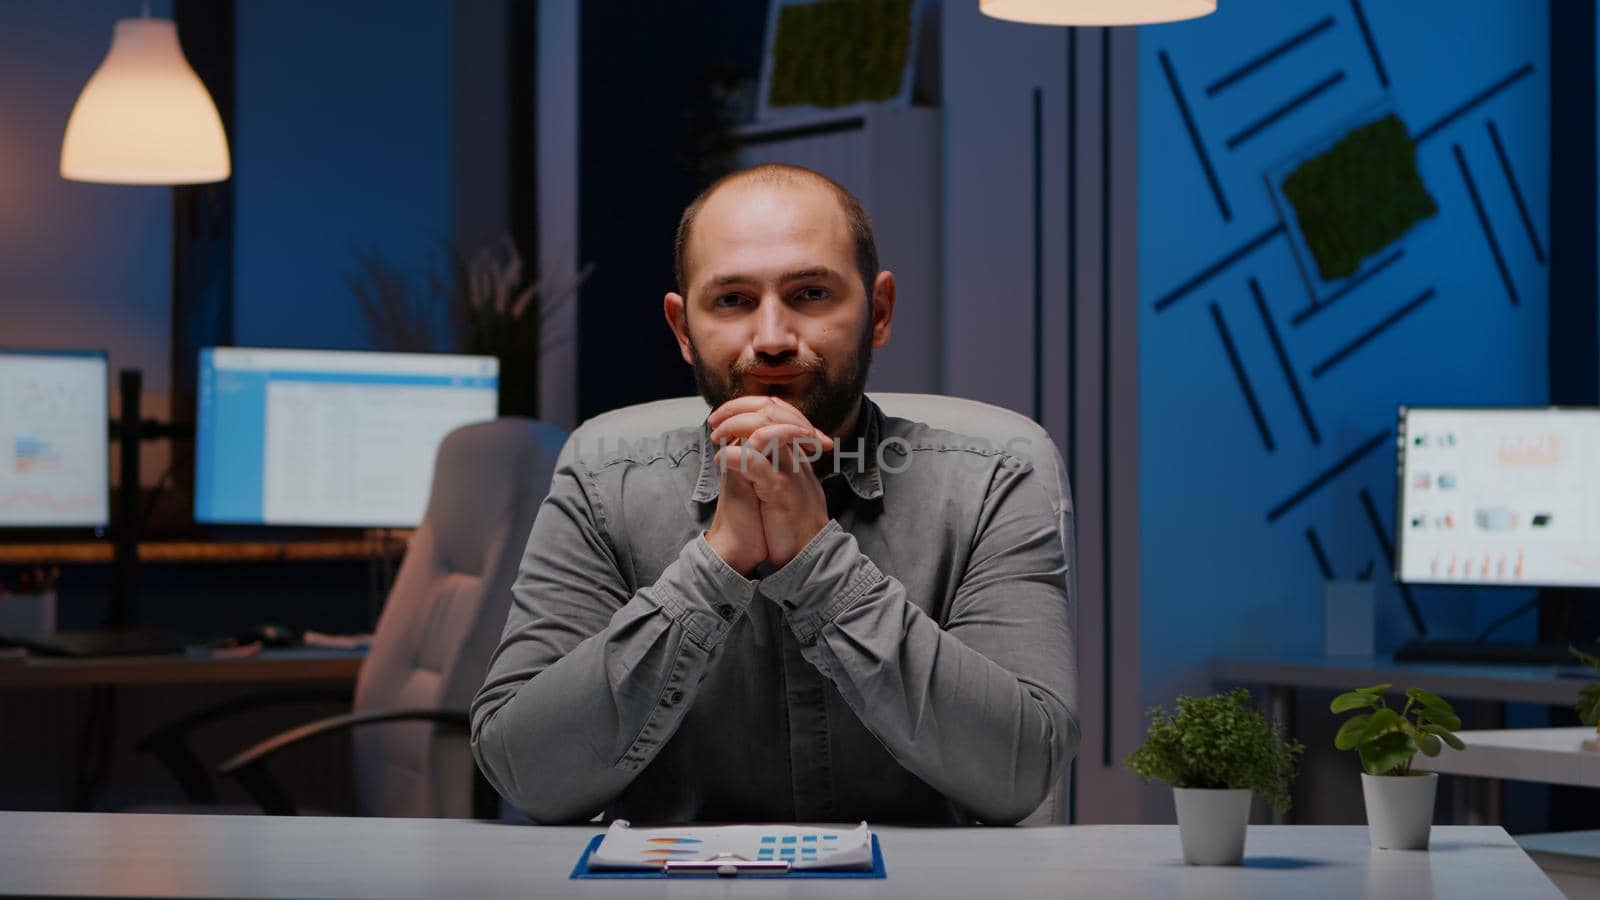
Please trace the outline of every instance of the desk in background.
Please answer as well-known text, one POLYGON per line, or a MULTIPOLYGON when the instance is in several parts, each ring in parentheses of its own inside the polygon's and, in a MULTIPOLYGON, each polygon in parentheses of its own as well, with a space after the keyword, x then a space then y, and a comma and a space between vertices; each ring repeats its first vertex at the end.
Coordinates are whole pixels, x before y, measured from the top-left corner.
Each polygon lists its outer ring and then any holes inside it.
POLYGON ((350 898, 691 896, 817 898, 1127 898, 1340 898, 1561 900, 1562 894, 1505 832, 1498 827, 1435 827, 1431 852, 1373 851, 1365 827, 1261 826, 1251 828, 1244 867, 1185 867, 1175 826, 1083 826, 1007 829, 878 829, 889 878, 881 881, 702 881, 670 886, 658 881, 570 881, 567 877, 596 828, 546 828, 451 820, 42 813, 0 813, 0 894, 107 896, 350 898))
POLYGON ((250 683, 284 685, 308 682, 353 682, 365 657, 365 651, 295 648, 264 650, 260 655, 235 658, 176 655, 87 658, 64 658, 33 655, 0 661, 0 689, 44 687, 250 683))
MULTIPOLYGON (((293 647, 240 658, 170 655, 138 657, 0 659, 0 719, 16 723, 0 746, 0 807, 85 809, 170 801, 178 788, 170 774, 134 749, 138 742, 167 724, 204 708, 266 694, 350 694, 365 653, 293 647)), ((407 532, 374 532, 361 537, 326 540, 214 541, 152 541, 141 544, 143 593, 139 620, 148 625, 213 634, 241 633, 250 623, 281 622, 337 633, 369 630, 388 587, 394 561, 405 551, 407 532)), ((101 625, 96 611, 109 589, 110 542, 0 543, 0 566, 63 566, 58 623, 67 630, 101 625)), ((211 764, 274 732, 332 712, 349 711, 349 705, 320 701, 269 709, 210 725, 194 737, 197 752, 211 764)), ((348 737, 321 744, 290 767, 291 789, 341 810, 354 794, 348 778, 348 737)))
POLYGON ((1581 744, 1598 736, 1593 727, 1570 727, 1566 728, 1528 728, 1493 730, 1465 730, 1457 733, 1466 746, 1463 751, 1447 753, 1428 761, 1427 768, 1441 773, 1495 779, 1507 779, 1588 787, 1600 787, 1600 751, 1583 749, 1581 744))
POLYGON ((1445 697, 1501 705, 1512 702, 1571 707, 1582 681, 1562 674, 1577 670, 1570 667, 1469 664, 1425 662, 1397 662, 1388 657, 1338 658, 1274 656, 1214 660, 1210 669, 1213 682, 1265 686, 1277 706, 1288 707, 1295 689, 1308 688, 1340 692, 1372 684, 1391 682, 1398 687, 1419 686, 1445 697))
MULTIPOLYGON (((139 543, 139 557, 142 563, 268 562, 359 560, 379 555, 398 555, 404 552, 412 532, 408 530, 386 530, 358 539, 271 541, 213 541, 203 540, 145 541, 139 543)), ((74 541, 66 542, 0 543, 0 565, 59 565, 112 563, 115 546, 109 541, 74 541)))
MULTIPOLYGON (((1422 687, 1448 699, 1474 702, 1474 727, 1496 729, 1504 724, 1504 704, 1514 702, 1571 708, 1583 681, 1565 674, 1583 671, 1572 667, 1469 664, 1426 662, 1397 662, 1388 657, 1344 658, 1266 656, 1213 660, 1210 669, 1211 680, 1219 686, 1236 685, 1264 687, 1273 718, 1288 724, 1294 722, 1295 692, 1303 688, 1340 692, 1374 684, 1393 683, 1397 688, 1422 687)), ((1461 784, 1459 800, 1470 824, 1499 823, 1502 803, 1497 784, 1478 781, 1461 784)))
MULTIPOLYGON (((1505 779, 1600 788, 1600 752, 1582 749, 1583 742, 1597 738, 1592 727, 1530 728, 1495 730, 1467 730, 1457 733, 1466 745, 1463 751, 1446 753, 1428 762, 1428 768, 1441 773, 1489 779, 1505 779)), ((1571 897, 1600 896, 1600 830, 1520 835, 1516 840, 1571 897)))
MULTIPOLYGON (((260 687, 276 693, 307 692, 350 693, 366 654, 364 650, 303 648, 265 649, 260 655, 239 657, 173 655, 93 658, 27 657, 0 661, 0 701, 6 714, 28 725, 8 730, 0 758, 9 773, 30 772, 27 779, 0 782, 7 797, 24 788, 34 793, 24 803, 59 808, 92 809, 104 783, 133 779, 150 783, 144 774, 153 763, 135 757, 135 742, 186 713, 260 687), (119 714, 118 689, 157 690, 159 695, 119 714)), ((283 710, 263 713, 265 728, 242 717, 235 723, 223 723, 214 739, 229 754, 265 736, 313 716, 285 719, 283 710)), ((348 758, 344 743, 334 742, 318 751, 331 761, 348 758)), ((306 773, 303 779, 321 787, 330 774, 306 773)), ((153 784, 177 789, 163 769, 153 784)))

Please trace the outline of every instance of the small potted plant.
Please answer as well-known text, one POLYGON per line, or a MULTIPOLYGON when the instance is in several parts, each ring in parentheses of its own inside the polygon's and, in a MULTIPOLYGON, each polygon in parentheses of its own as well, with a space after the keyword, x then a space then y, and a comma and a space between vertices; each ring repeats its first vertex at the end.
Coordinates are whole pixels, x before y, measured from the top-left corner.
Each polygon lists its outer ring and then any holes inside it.
POLYGON ((1448 702, 1421 688, 1408 688, 1404 707, 1398 712, 1388 706, 1383 695, 1391 684, 1382 684, 1345 693, 1334 698, 1330 707, 1334 714, 1361 711, 1343 723, 1334 740, 1339 750, 1356 750, 1363 768, 1362 783, 1371 841, 1377 849, 1420 850, 1428 847, 1438 780, 1437 773, 1412 771, 1417 752, 1436 758, 1445 744, 1459 751, 1465 746, 1454 733, 1462 723, 1448 702))
POLYGON ((1189 865, 1237 865, 1242 864, 1252 793, 1260 793, 1281 812, 1289 809, 1295 757, 1304 750, 1298 741, 1284 741, 1282 724, 1270 724, 1250 703, 1250 694, 1241 688, 1207 698, 1179 697, 1175 716, 1158 707, 1151 711, 1151 724, 1143 744, 1124 761, 1127 767, 1146 781, 1159 780, 1173 787, 1184 860, 1189 865))

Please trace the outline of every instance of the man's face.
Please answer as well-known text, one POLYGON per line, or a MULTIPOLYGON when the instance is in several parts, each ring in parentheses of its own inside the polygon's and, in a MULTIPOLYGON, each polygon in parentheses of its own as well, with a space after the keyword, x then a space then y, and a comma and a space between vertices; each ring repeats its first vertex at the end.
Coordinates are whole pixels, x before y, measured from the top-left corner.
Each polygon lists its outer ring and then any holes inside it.
MULTIPOLYGON (((835 434, 859 405, 873 349, 888 339, 888 316, 876 317, 855 265, 854 249, 842 205, 827 186, 805 181, 772 183, 749 181, 726 184, 705 201, 696 218, 685 254, 689 296, 667 295, 667 310, 686 360, 693 366, 698 389, 713 408, 741 395, 772 394, 793 403, 818 429, 835 434), (681 304, 682 316, 674 316, 674 302, 681 304)), ((878 280, 888 279, 888 304, 892 309, 892 277, 885 273, 878 280)))

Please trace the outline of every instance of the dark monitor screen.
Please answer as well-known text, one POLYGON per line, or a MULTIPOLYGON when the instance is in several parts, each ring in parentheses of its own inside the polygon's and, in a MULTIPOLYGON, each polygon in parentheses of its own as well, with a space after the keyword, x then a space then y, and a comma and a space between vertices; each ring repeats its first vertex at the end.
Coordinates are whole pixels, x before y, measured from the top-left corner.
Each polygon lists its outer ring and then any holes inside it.
POLYGON ((1402 407, 1398 429, 1396 577, 1403 582, 1459 585, 1582 587, 1600 586, 1600 408, 1444 408, 1402 407))
POLYGON ((99 351, 23 349, 0 349, 0 529, 86 529, 102 532, 109 526, 109 412, 107 356, 99 351))
POLYGON ((442 439, 458 426, 496 418, 498 401, 498 360, 487 356, 207 347, 200 354, 195 497, 195 521, 218 524, 350 527, 414 527, 420 523, 430 491, 434 459, 442 439))

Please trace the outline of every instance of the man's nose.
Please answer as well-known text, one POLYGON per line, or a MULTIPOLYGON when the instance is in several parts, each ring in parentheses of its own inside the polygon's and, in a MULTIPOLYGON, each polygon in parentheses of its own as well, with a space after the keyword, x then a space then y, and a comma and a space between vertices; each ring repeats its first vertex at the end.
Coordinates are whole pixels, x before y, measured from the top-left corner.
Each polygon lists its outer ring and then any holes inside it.
POLYGON ((783 303, 776 298, 765 298, 756 311, 755 331, 752 342, 752 349, 757 353, 773 356, 797 350, 797 338, 792 327, 788 311, 783 303))

